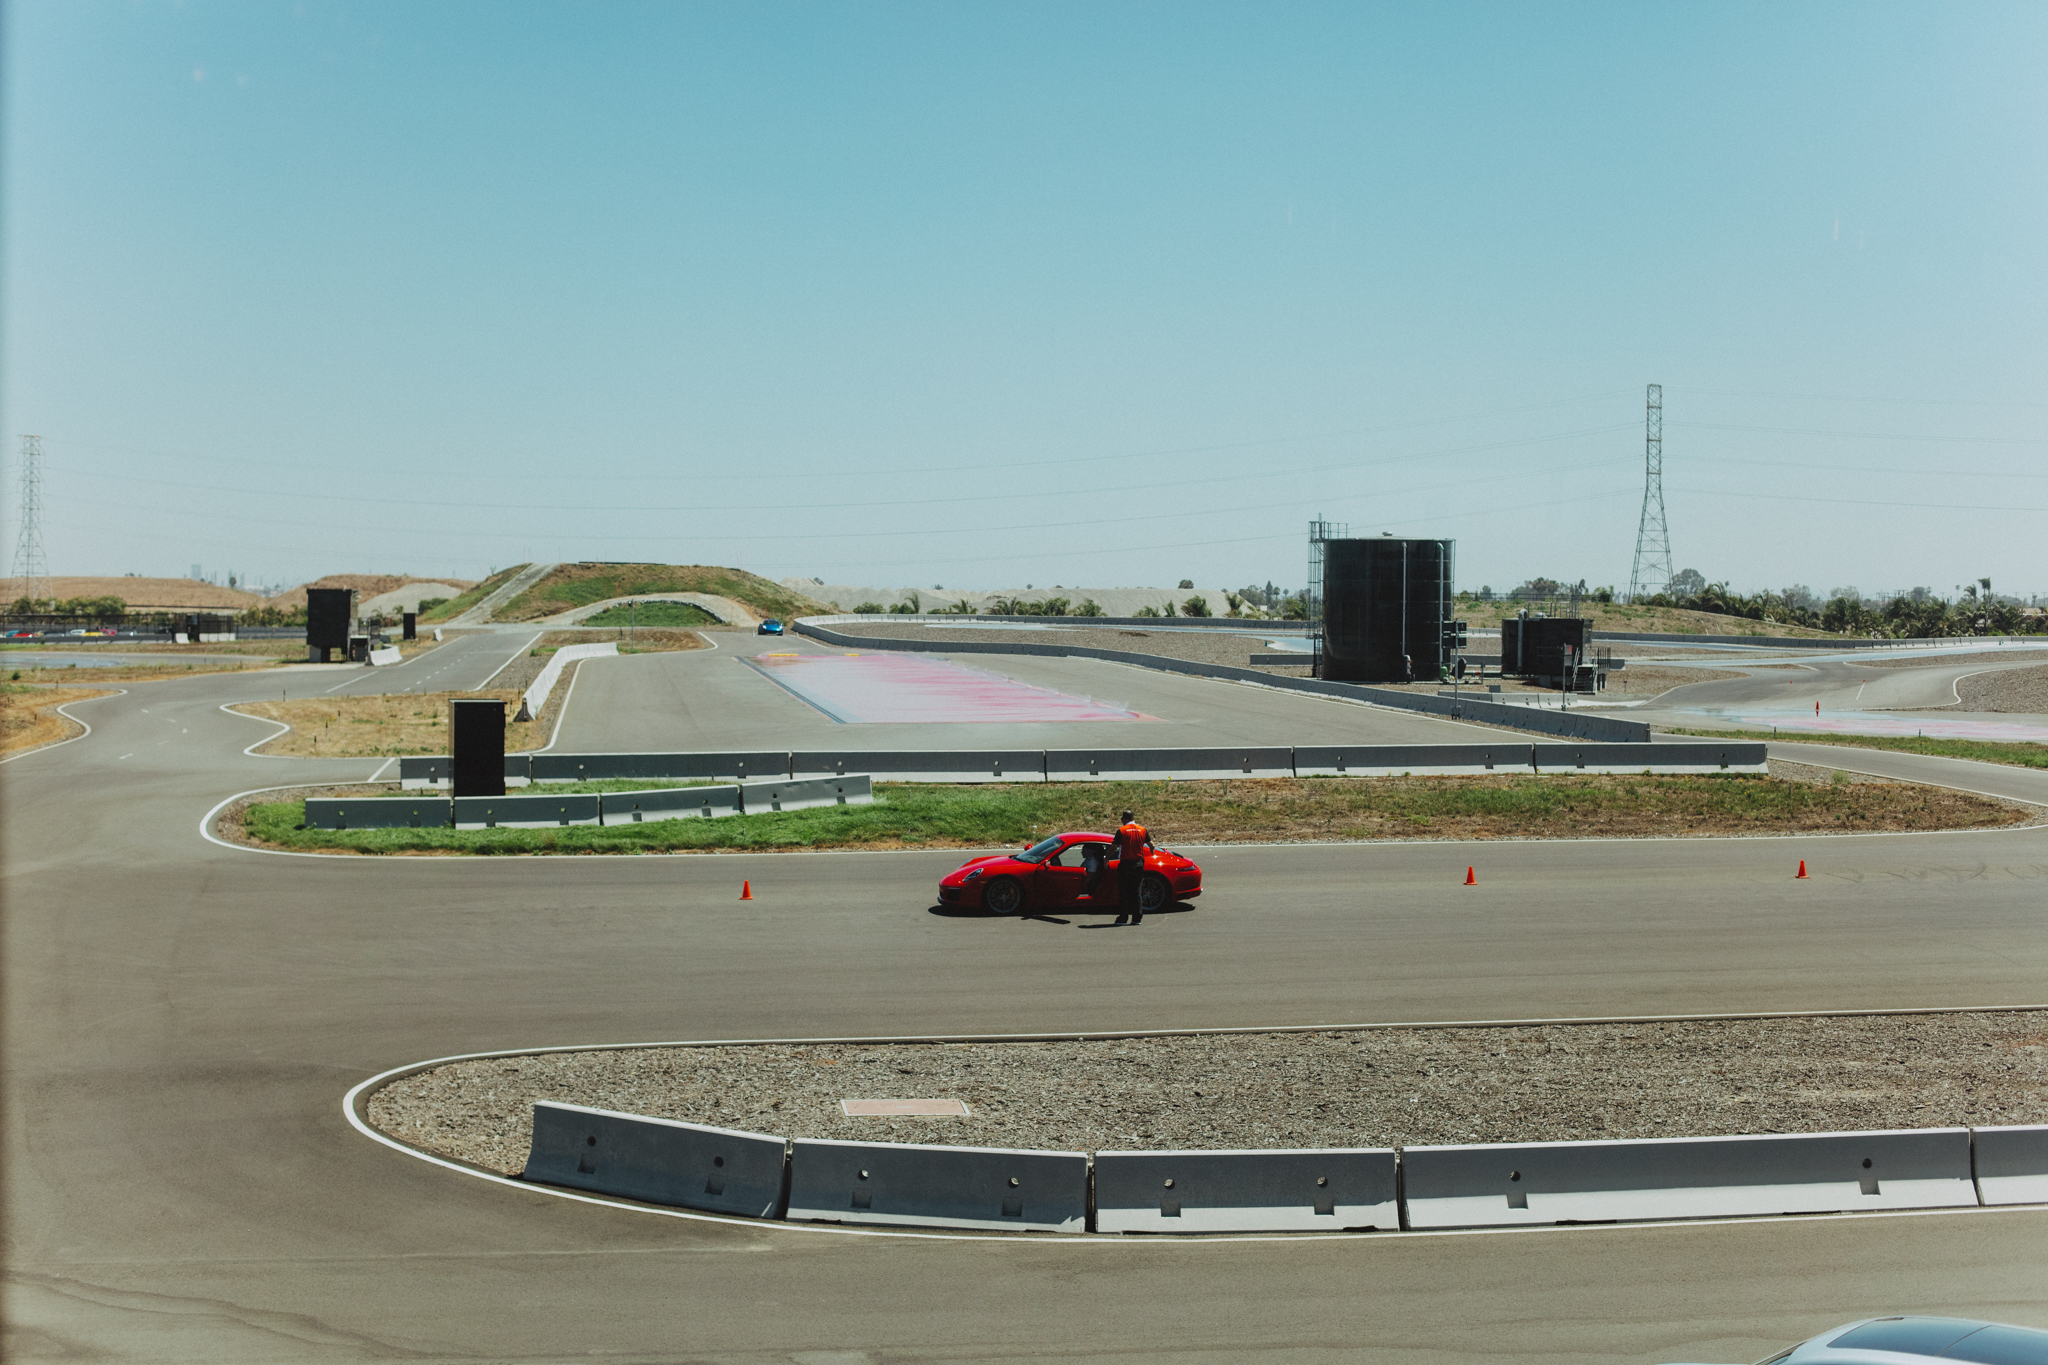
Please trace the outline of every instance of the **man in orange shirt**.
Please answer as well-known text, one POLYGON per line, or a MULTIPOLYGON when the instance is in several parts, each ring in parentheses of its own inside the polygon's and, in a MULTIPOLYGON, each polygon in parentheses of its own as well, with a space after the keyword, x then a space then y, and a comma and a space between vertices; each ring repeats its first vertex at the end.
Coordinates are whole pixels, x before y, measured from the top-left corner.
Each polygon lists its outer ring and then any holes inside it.
POLYGON ((1151 845, 1149 834, 1145 827, 1135 821, 1134 811, 1125 810, 1116 837, 1115 850, 1117 858, 1118 902, 1119 913, 1116 923, 1136 925, 1142 922, 1142 882, 1145 870, 1145 852, 1151 845))

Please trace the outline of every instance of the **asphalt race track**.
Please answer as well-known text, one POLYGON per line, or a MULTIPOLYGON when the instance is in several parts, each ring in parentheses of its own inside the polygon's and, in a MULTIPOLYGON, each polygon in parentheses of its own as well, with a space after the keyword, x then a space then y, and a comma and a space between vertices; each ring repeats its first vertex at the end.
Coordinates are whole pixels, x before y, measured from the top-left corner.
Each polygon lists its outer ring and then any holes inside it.
MULTIPOLYGON (((2048 647, 2025 645, 2004 647, 2013 657, 1985 663, 1983 656, 2001 651, 1983 648, 1942 651, 1967 653, 1973 662, 1929 662, 1907 668, 1876 668, 1834 655, 1805 655, 1755 662, 1740 657, 1659 661, 1659 666, 1743 671, 1744 677, 1711 680, 1676 688, 1644 706, 1610 714, 1662 724, 1695 726, 1717 719, 1734 724, 1769 724, 1775 718, 1804 721, 1819 704, 1823 719, 1882 710, 1905 712, 1928 711, 1926 715, 1901 714, 1895 719, 1910 732, 1911 721, 2029 722, 2038 728, 2041 718, 1958 711, 1956 684, 1963 677, 2006 669, 2040 667, 2048 663, 2048 647)), ((1929 651, 1872 651, 1880 658, 1925 656, 1929 651)))
MULTIPOLYGON (((1208 894, 1131 932, 932 914, 932 884, 953 853, 489 860, 316 858, 253 853, 202 840, 204 814, 245 788, 368 778, 385 760, 260 759, 241 752, 270 729, 220 705, 273 693, 277 679, 212 675, 144 685, 75 708, 92 734, 4 765, 8 1359, 112 1361, 1196 1361, 1751 1360, 1829 1325, 1881 1311, 1940 1311, 2048 1326, 2048 1210, 1343 1238, 1157 1241, 879 1236, 655 1216, 506 1188, 432 1166, 365 1139, 344 1121, 341 1095, 385 1068, 452 1053, 560 1044, 748 1036, 859 1036, 2048 1002, 2048 829, 1927 836, 1235 848, 1204 851, 1208 894)), ((708 652, 602 660, 579 676, 558 747, 637 748, 856 742, 733 660, 708 652)), ((1062 660, 1002 660, 1002 672, 1120 700, 1163 720, 1076 728, 1304 742, 1292 722, 1357 737, 1471 735, 1438 721, 1062 660)), ((2048 773, 1797 744, 1773 752, 2048 802, 2048 773)), ((490 652, 473 644, 441 661, 480 671, 490 652)), ((355 683, 404 690, 406 664, 355 683)))
POLYGON ((1157 719, 1012 725, 948 724, 938 739, 928 725, 889 724, 843 725, 770 682, 741 658, 763 654, 842 654, 809 640, 713 634, 718 650, 624 656, 587 663, 578 670, 576 704, 567 710, 554 747, 567 752, 664 752, 768 747, 849 749, 1143 747, 1201 747, 1234 745, 1466 743, 1500 735, 1497 730, 1273 689, 1224 683, 1090 658, 962 655, 959 663, 1035 686, 1114 703, 1157 719))

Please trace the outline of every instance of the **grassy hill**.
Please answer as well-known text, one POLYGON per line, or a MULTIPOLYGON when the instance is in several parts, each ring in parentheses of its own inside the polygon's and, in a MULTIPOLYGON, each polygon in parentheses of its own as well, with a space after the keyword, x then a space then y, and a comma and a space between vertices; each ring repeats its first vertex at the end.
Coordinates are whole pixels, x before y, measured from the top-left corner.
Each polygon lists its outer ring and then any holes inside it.
POLYGON ((529 566, 524 562, 494 574, 453 598, 421 613, 420 622, 429 624, 448 621, 468 610, 529 566))
POLYGON ((696 592, 732 598, 762 616, 788 618, 799 615, 832 613, 835 609, 781 585, 736 568, 645 564, 574 563, 562 565, 497 611, 495 620, 512 622, 531 620, 610 598, 664 592, 696 592))
MULTIPOLYGON (((1595 631, 1694 634, 1710 636, 1741 636, 1750 635, 1813 638, 1837 638, 1829 632, 1808 627, 1691 610, 1581 601, 1578 615, 1592 621, 1595 631)), ((1484 603, 1462 598, 1456 606, 1457 615, 1475 627, 1493 628, 1499 620, 1516 616, 1517 604, 1498 602, 1484 603)), ((1556 614, 1569 615, 1569 607, 1560 602, 1556 614)), ((1537 603, 1531 610, 1542 609, 1537 603)))

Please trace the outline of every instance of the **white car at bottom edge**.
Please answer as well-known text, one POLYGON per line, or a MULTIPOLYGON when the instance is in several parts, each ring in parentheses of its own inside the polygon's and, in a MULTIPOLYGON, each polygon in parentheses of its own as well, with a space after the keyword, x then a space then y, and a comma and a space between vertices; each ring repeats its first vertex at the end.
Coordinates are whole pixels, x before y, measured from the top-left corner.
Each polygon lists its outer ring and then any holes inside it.
POLYGON ((2048 1331, 1976 1320, 1925 1316, 1889 1316, 1862 1320, 1831 1329, 1772 1356, 1756 1365, 1920 1365, 1924 1362, 1971 1362, 1975 1365, 2048 1365, 2048 1331))

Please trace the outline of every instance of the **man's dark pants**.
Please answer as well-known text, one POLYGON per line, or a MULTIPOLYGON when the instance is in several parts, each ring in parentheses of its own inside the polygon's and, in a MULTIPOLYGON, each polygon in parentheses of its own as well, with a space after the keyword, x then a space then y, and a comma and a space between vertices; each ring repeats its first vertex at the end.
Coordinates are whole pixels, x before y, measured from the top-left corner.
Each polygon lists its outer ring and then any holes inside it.
POLYGON ((1125 874, 1120 866, 1118 880, 1118 909, 1120 918, 1127 915, 1132 924, 1140 923, 1143 917, 1141 896, 1142 892, 1143 869, 1142 864, 1130 874, 1125 874))

